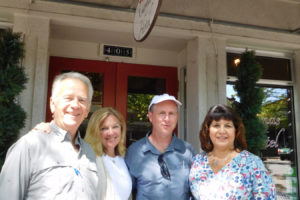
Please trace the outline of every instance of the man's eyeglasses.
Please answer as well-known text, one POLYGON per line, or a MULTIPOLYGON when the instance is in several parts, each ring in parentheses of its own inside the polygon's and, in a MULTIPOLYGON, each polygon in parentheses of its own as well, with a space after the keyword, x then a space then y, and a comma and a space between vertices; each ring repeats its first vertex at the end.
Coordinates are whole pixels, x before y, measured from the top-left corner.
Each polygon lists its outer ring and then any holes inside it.
POLYGON ((164 160, 163 159, 163 154, 162 154, 160 155, 159 155, 158 159, 158 163, 160 167, 161 174, 163 177, 164 178, 168 180, 171 180, 170 174, 167 166, 164 160))

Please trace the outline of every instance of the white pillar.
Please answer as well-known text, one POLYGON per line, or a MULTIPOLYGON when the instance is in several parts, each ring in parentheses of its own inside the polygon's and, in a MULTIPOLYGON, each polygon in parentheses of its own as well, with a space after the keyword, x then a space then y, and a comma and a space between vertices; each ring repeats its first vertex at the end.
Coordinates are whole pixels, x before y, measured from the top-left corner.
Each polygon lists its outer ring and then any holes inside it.
POLYGON ((23 66, 27 75, 29 79, 28 83, 26 84, 26 88, 21 94, 19 98, 20 103, 24 110, 26 111, 27 115, 25 128, 21 132, 21 136, 27 132, 36 124, 40 122, 45 120, 46 105, 48 77, 48 48, 50 29, 50 19, 48 18, 23 14, 15 14, 14 18, 14 22, 13 31, 23 33, 25 46, 25 56, 23 62, 23 66))
MULTIPOLYGON (((296 51, 295 52, 295 56, 294 77, 293 75, 294 83, 294 96, 295 114, 295 120, 296 138, 297 154, 298 168, 299 171, 300 167, 299 169, 300 163, 300 50, 296 51)), ((298 176, 298 182, 299 184, 300 182, 300 176, 298 176)), ((300 191, 300 187, 298 183, 299 188, 298 187, 298 191, 300 191)))
POLYGON ((219 38, 211 39, 213 38, 198 38, 188 42, 187 49, 187 125, 187 141, 195 147, 197 151, 200 151, 200 147, 199 134, 202 123, 207 112, 212 105, 220 103, 225 104, 226 102, 226 80, 227 76, 226 63, 226 41, 219 38))

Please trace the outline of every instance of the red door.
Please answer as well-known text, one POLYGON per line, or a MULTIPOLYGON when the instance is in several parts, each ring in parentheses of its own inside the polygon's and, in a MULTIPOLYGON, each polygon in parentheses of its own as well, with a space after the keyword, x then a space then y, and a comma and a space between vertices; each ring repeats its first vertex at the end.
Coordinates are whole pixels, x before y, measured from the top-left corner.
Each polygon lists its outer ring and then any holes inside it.
POLYGON ((173 67, 164 67, 144 65, 120 63, 78 59, 57 57, 50 57, 49 74, 47 114, 46 118, 49 122, 51 119, 51 113, 49 107, 49 99, 53 80, 56 75, 62 72, 71 71, 77 71, 85 74, 90 78, 94 88, 94 96, 93 96, 91 112, 102 107, 113 107, 123 114, 127 122, 128 144, 144 136, 149 129, 150 125, 146 116, 147 112, 147 107, 153 95, 157 94, 168 93, 177 96, 178 88, 177 68, 173 67))

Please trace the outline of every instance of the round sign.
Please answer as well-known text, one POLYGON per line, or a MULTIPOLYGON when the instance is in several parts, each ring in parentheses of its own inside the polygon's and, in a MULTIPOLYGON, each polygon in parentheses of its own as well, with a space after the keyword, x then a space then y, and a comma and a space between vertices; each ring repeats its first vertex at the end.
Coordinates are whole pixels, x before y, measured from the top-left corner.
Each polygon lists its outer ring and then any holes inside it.
POLYGON ((144 41, 151 31, 154 25, 159 12, 160 7, 162 2, 162 0, 139 0, 138 3, 135 15, 134 22, 134 39, 137 41, 144 41))

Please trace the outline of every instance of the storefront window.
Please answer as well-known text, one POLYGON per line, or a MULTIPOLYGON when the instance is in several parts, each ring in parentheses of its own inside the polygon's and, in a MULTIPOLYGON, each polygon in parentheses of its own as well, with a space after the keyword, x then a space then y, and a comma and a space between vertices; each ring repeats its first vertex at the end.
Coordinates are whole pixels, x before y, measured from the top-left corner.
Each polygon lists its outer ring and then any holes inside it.
MULTIPOLYGON (((259 114, 260 119, 262 120, 267 127, 267 132, 266 149, 261 152, 261 157, 266 167, 270 172, 276 187, 278 199, 298 199, 297 196, 297 173, 296 150, 295 140, 296 142, 294 127, 293 104, 293 92, 292 87, 284 87, 260 85, 258 87, 262 87, 266 98, 264 99, 261 112, 259 114)), ((233 83, 227 83, 227 101, 229 105, 234 101, 239 101, 233 88, 233 83)))

